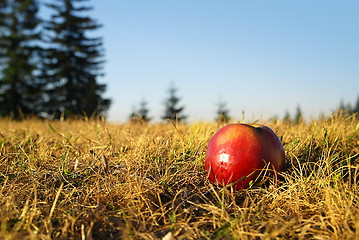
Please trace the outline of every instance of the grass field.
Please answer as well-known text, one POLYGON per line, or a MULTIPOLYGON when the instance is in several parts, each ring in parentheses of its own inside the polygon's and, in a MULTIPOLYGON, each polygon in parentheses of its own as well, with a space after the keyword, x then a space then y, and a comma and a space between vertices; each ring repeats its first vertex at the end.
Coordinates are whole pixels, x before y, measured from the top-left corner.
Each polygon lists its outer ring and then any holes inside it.
POLYGON ((238 239, 359 239, 359 121, 354 117, 343 117, 338 115, 328 119, 304 124, 290 125, 279 122, 267 123, 281 138, 286 152, 286 169, 278 179, 270 179, 243 191, 234 192, 229 188, 219 188, 209 182, 204 167, 206 149, 209 139, 221 127, 214 123, 196 123, 188 125, 156 124, 111 124, 100 121, 65 121, 61 122, 32 120, 16 121, 0 119, 0 239, 238 239))

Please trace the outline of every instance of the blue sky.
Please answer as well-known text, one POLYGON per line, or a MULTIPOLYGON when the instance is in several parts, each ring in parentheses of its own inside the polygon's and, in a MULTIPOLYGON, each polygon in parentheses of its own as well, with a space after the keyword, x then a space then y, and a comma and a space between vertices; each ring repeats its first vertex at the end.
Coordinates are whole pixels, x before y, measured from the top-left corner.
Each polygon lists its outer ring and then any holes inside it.
POLYGON ((104 25, 95 35, 103 36, 106 57, 105 76, 99 80, 107 84, 108 89, 105 95, 111 98, 113 103, 109 112, 109 120, 117 122, 126 121, 131 111, 144 99, 148 102, 149 114, 157 122, 164 111, 164 100, 171 82, 175 85, 190 121, 213 120, 216 114, 217 104, 220 98, 226 103, 231 115, 235 119, 240 119, 243 110, 249 120, 266 119, 276 114, 281 118, 287 110, 293 115, 298 104, 306 117, 317 116, 322 112, 328 113, 336 108, 341 100, 354 104, 359 95, 359 0, 303 0, 299 1, 269 0, 246 1, 242 0, 110 0, 104 1, 92 0, 86 3, 95 9, 87 13, 104 25))

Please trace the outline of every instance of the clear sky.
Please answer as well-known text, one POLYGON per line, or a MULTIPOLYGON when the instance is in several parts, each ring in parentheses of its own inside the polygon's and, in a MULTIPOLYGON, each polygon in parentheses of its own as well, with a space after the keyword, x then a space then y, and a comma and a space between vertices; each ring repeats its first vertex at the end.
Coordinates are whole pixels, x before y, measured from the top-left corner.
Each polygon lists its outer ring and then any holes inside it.
POLYGON ((92 0, 85 3, 95 8, 89 14, 104 26, 96 32, 96 36, 103 36, 106 57, 105 76, 99 80, 107 84, 108 89, 105 95, 111 98, 113 102, 109 112, 109 120, 117 122, 126 121, 131 111, 144 99, 148 102, 149 114, 157 122, 164 111, 164 103, 169 85, 173 82, 190 121, 213 120, 216 115, 217 105, 220 98, 226 103, 232 117, 240 120, 243 110, 249 119, 265 119, 276 114, 281 118, 287 110, 293 115, 298 104, 306 117, 317 116, 322 112, 328 113, 338 107, 341 100, 354 104, 359 96, 359 0, 302 0, 298 1, 284 0, 156 0, 92 0))

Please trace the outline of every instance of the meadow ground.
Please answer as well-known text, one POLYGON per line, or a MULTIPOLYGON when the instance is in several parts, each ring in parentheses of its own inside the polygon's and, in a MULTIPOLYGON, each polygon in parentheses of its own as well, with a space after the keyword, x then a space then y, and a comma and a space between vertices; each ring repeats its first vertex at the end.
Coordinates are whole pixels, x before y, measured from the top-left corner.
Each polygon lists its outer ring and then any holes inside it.
POLYGON ((305 124, 291 125, 279 122, 265 123, 273 129, 282 140, 286 153, 286 169, 278 179, 269 179, 265 182, 237 192, 229 188, 219 188, 209 182, 204 167, 206 149, 209 139, 221 127, 213 123, 198 123, 189 125, 155 124, 112 124, 99 121, 51 121, 29 120, 20 121, 0 120, 0 239, 294 239, 359 239, 359 121, 354 117, 343 117, 338 115, 328 119, 305 124))

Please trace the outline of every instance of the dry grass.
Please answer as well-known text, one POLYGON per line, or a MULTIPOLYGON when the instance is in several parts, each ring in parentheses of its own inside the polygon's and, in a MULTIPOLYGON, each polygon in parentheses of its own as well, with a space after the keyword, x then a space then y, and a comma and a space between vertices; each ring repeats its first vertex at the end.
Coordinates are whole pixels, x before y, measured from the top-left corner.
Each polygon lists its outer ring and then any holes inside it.
POLYGON ((19 122, 0 119, 0 239, 161 239, 165 237, 175 239, 359 239, 359 123, 354 117, 346 118, 337 116, 327 120, 292 126, 281 123, 268 123, 283 140, 287 157, 287 167, 278 180, 269 180, 264 184, 234 193, 230 188, 218 188, 207 181, 204 166, 205 153, 209 139, 219 128, 217 124, 167 125, 117 125, 96 121, 76 121, 54 122, 27 120, 19 122))

